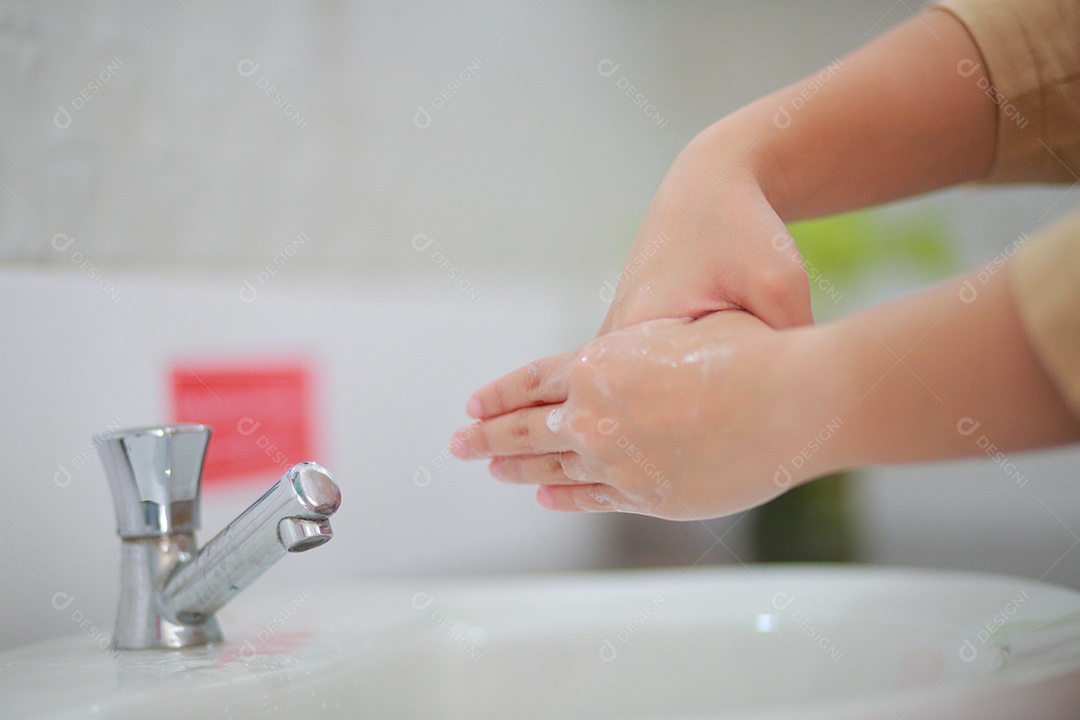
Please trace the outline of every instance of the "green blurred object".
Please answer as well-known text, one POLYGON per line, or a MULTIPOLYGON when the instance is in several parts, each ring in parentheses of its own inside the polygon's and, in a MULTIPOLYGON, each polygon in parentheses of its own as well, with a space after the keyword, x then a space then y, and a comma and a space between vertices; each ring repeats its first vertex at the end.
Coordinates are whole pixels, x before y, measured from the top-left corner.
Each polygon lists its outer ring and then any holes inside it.
MULTIPOLYGON (((944 224, 939 217, 928 214, 905 218, 901 221, 887 219, 882 212, 869 211, 834 216, 792 225, 789 229, 798 246, 811 281, 815 312, 828 315, 841 313, 845 296, 856 294, 860 283, 877 270, 906 269, 925 281, 937 279, 956 270, 957 264, 944 224)), ((797 487, 749 513, 756 560, 763 562, 851 562, 859 559, 852 487, 857 473, 837 473, 797 487)))
POLYGON ((850 489, 852 477, 846 473, 839 473, 796 487, 753 512, 753 536, 756 560, 768 562, 850 562, 858 559, 856 536, 852 521, 853 504, 850 489))
POLYGON ((835 216, 793 224, 789 229, 799 248, 807 265, 815 268, 835 285, 852 285, 871 270, 878 268, 910 268, 927 280, 939 278, 955 270, 957 263, 943 223, 937 216, 926 214, 898 221, 887 220, 878 213, 870 211, 835 216))

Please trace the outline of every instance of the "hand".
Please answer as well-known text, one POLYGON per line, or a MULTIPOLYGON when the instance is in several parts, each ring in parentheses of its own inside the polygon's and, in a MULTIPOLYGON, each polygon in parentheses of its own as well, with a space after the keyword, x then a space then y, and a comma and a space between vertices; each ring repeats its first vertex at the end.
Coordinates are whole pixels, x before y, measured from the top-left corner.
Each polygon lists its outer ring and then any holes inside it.
POLYGON ((998 108, 981 89, 990 84, 982 63, 975 63, 972 76, 955 70, 980 54, 964 23, 949 12, 932 9, 906 21, 835 64, 741 108, 700 133, 679 155, 657 192, 631 251, 600 334, 658 317, 698 317, 716 310, 743 308, 777 329, 811 322, 808 283, 796 253, 787 247, 784 221, 821 216, 872 205, 988 176, 994 156, 998 108), (813 101, 807 101, 806 90, 813 89, 813 101))
POLYGON ((818 397, 821 383, 807 376, 824 363, 809 362, 803 336, 816 329, 776 332, 749 313, 725 310, 693 321, 669 319, 652 321, 604 335, 579 350, 532 363, 478 390, 466 409, 481 421, 458 432, 450 443, 455 456, 466 458, 491 457, 491 474, 508 483, 540 484, 536 499, 547 508, 568 511, 626 511, 673 519, 694 519, 724 515, 762 503, 796 483, 830 470, 826 452, 816 453, 793 472, 780 464, 798 454, 827 411, 824 403, 808 403, 804 386, 816 387, 808 397, 818 397))
POLYGON ((741 135, 722 121, 702 133, 678 156, 653 199, 620 278, 600 334, 661 317, 699 317, 718 310, 745 309, 778 329, 812 322, 808 281, 798 252, 784 224, 766 198, 752 169, 753 147, 732 146, 741 135))

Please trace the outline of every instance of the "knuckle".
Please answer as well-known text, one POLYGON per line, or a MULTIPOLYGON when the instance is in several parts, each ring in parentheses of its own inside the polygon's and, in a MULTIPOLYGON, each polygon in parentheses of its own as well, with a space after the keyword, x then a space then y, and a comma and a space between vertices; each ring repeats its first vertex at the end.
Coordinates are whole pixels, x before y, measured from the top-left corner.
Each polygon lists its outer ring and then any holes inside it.
POLYGON ((564 474, 565 466, 565 461, 562 453, 556 453, 545 456, 543 460, 545 466, 544 469, 547 475, 558 476, 564 474))
POLYGON ((526 398, 530 400, 534 399, 538 394, 541 388, 542 380, 541 366, 539 362, 530 363, 526 368, 522 381, 523 390, 526 398))
POLYGON ((509 426, 509 433, 516 447, 531 450, 539 449, 544 440, 544 433, 550 433, 544 412, 533 409, 517 412, 509 426))
POLYGON ((510 425, 510 435, 513 440, 523 443, 527 443, 530 438, 532 433, 527 413, 518 412, 514 417, 510 425))

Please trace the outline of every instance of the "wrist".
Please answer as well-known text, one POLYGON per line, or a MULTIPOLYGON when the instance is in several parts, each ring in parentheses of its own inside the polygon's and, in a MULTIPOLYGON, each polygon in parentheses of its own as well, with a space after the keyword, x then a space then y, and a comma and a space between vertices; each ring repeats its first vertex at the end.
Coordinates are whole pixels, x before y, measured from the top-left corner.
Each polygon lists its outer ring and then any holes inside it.
POLYGON ((789 380, 784 392, 786 403, 781 413, 791 419, 786 435, 782 460, 790 473, 793 484, 800 484, 818 477, 852 467, 856 464, 855 451, 858 446, 858 432, 863 423, 856 415, 859 399, 852 396, 850 377, 858 358, 845 351, 844 327, 836 322, 781 331, 781 336, 787 336, 784 376, 789 380))
POLYGON ((765 170, 762 149, 763 131, 755 126, 743 109, 714 122, 703 130, 681 151, 688 161, 707 168, 714 177, 722 180, 725 187, 746 191, 760 191, 765 170))
POLYGON ((705 153, 714 158, 717 166, 728 173, 724 179, 732 178, 736 184, 751 185, 783 221, 798 219, 790 216, 790 209, 783 181, 784 173, 778 170, 778 159, 784 156, 778 148, 783 132, 774 122, 775 102, 768 96, 750 104, 723 118, 705 129, 691 143, 691 147, 699 143, 705 153))

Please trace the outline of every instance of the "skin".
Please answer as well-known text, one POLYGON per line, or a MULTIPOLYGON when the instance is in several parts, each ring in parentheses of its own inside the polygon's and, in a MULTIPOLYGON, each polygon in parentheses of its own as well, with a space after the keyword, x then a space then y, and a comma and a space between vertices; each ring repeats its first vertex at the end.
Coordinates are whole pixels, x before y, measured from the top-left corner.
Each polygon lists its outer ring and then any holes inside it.
POLYGON ((485 420, 455 436, 452 446, 459 457, 491 457, 493 475, 509 483, 539 484, 538 501, 547 508, 574 511, 628 511, 672 519, 696 519, 724 515, 755 506, 802 482, 832 471, 861 465, 931 460, 983 454, 986 439, 1006 454, 1080 439, 1080 428, 1027 344, 1006 273, 998 273, 979 286, 976 300, 966 303, 963 280, 978 284, 976 275, 947 282, 926 292, 825 325, 777 330, 743 310, 719 312, 694 320, 653 320, 600 337, 579 350, 525 366, 479 390, 473 408, 485 420), (562 422, 548 423, 553 410, 562 422))
POLYGON ((997 110, 976 83, 986 75, 980 70, 965 78, 956 70, 961 61, 980 60, 978 49, 960 21, 943 11, 930 11, 901 25, 843 59, 835 70, 804 79, 748 105, 701 132, 677 157, 653 199, 631 251, 623 277, 599 334, 659 317, 697 317, 718 310, 742 307, 776 328, 811 323, 809 285, 798 257, 774 245, 772 238, 787 231, 783 223, 867 206, 985 177, 992 162, 997 110), (641 269, 634 268, 634 259, 652 256, 641 269), (804 101, 802 96, 813 86, 820 88, 804 101))
POLYGON ((976 85, 979 75, 960 75, 957 64, 980 57, 963 25, 944 12, 930 10, 848 56, 800 109, 794 101, 808 86, 807 80, 768 96, 707 129, 680 154, 652 203, 599 337, 579 350, 532 363, 480 389, 470 398, 466 411, 479 422, 456 433, 450 447, 459 458, 491 458, 491 473, 506 482, 539 485, 537 500, 547 508, 569 511, 627 511, 674 519, 698 519, 743 511, 819 475, 852 467, 980 455, 988 442, 1005 453, 1077 441, 1080 426, 1048 378, 1024 335, 1007 269, 988 276, 974 273, 896 302, 823 325, 810 326, 808 286, 798 255, 786 241, 784 221, 850 209, 986 176, 992 162, 996 109, 976 85), (634 258, 662 232, 665 241, 647 264, 630 273, 634 258))

